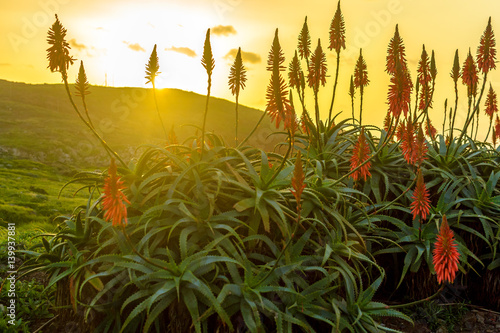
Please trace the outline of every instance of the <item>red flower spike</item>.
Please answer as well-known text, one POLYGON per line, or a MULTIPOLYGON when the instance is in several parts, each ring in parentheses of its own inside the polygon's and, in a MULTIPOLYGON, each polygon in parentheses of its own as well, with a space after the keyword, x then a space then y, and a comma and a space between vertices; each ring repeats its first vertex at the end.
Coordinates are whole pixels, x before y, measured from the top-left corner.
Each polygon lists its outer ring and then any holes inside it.
POLYGON ((403 111, 405 118, 409 110, 409 106, 411 98, 411 94, 413 86, 409 72, 403 71, 402 66, 398 65, 397 67, 396 74, 390 78, 390 85, 388 94, 388 98, 389 110, 393 115, 394 117, 398 118, 403 111))
POLYGON ((491 25, 491 17, 490 17, 486 28, 481 38, 479 46, 477 52, 477 62, 479 70, 485 73, 492 69, 496 69, 496 50, 495 48, 496 44, 494 34, 491 25))
POLYGON ((280 72, 286 69, 283 65, 285 58, 279 42, 278 33, 278 29, 276 29, 275 35, 270 52, 269 53, 267 65, 267 70, 272 71, 270 82, 267 88, 266 94, 267 104, 266 111, 270 116, 272 120, 276 122, 276 127, 279 128, 281 121, 284 121, 286 130, 291 124, 291 113, 293 112, 292 107, 288 98, 288 92, 286 83, 280 72))
POLYGON ((414 126, 412 122, 411 116, 410 116, 405 126, 400 127, 401 143, 401 148, 403 156, 408 164, 414 164, 414 157, 415 155, 414 150, 416 147, 416 141, 414 126))
POLYGON ((437 129, 433 126, 431 120, 430 122, 430 118, 428 121, 425 121, 426 134, 432 138, 434 140, 437 133, 437 129), (430 125, 430 129, 429 127, 430 125))
POLYGON ((354 79, 354 86, 357 88, 362 88, 368 85, 369 81, 367 73, 367 66, 365 61, 362 55, 362 49, 360 49, 360 54, 357 61, 355 68, 354 79))
POLYGON ((500 139, 500 119, 497 114, 495 123, 494 132, 494 136, 496 139, 500 139))
POLYGON ((300 150, 296 157, 295 167, 292 178, 292 185, 293 189, 291 191, 295 198, 297 203, 297 211, 300 211, 301 207, 301 199, 302 193, 306 186, 305 182, 305 176, 303 171, 301 155, 300 150))
POLYGON ((426 106, 431 107, 430 96, 431 98, 431 87, 430 85, 432 77, 431 76, 430 65, 430 61, 427 53, 424 46, 421 54, 421 58, 418 65, 417 76, 420 86, 422 87, 420 97, 419 110, 424 110, 426 106))
POLYGON ((421 217, 421 222, 426 219, 427 215, 429 214, 430 206, 429 193, 426 187, 422 174, 420 167, 417 172, 417 181, 415 189, 412 196, 411 210, 413 215, 413 219, 416 219, 417 215, 421 217))
POLYGON ((301 59, 309 59, 310 54, 311 52, 310 50, 311 40, 307 23, 307 17, 306 15, 305 20, 303 26, 298 38, 299 39, 298 44, 298 49, 301 59))
POLYGON ((389 112, 387 112, 386 117, 384 119, 384 129, 388 134, 390 130, 391 131, 395 124, 392 124, 392 126, 390 129, 391 123, 391 113, 389 112))
POLYGON ((478 78, 477 68, 474 60, 471 54, 470 49, 468 55, 463 65, 462 72, 462 81, 467 87, 468 97, 475 96, 477 92, 478 78))
POLYGON ((338 1, 338 5, 333 19, 330 26, 330 34, 329 32, 330 42, 329 49, 331 50, 335 49, 336 53, 340 53, 342 47, 344 49, 346 48, 345 41, 345 24, 343 16, 341 10, 340 5, 340 1, 338 1))
POLYGON ((123 226, 127 225, 127 208, 125 204, 126 203, 130 204, 130 202, 121 190, 125 188, 123 184, 124 182, 119 179, 117 175, 117 167, 113 158, 108 169, 108 176, 105 180, 103 199, 102 203, 104 212, 105 210, 104 219, 109 222, 112 222, 113 226, 123 226))
POLYGON ((496 94, 492 87, 491 83, 490 82, 490 87, 486 98, 485 105, 485 112, 490 118, 490 120, 492 120, 495 113, 499 112, 498 111, 497 95, 496 94))
POLYGON ((458 80, 461 76, 461 72, 460 68, 459 59, 458 50, 456 50, 454 59, 454 63, 450 75, 454 82, 457 83, 458 80))
POLYGON ((386 68, 386 72, 392 75, 396 75, 397 65, 401 66, 402 71, 405 72, 407 71, 407 65, 405 55, 405 47, 402 39, 399 34, 398 25, 396 25, 394 37, 390 41, 388 48, 386 60, 387 60, 386 68))
POLYGON ((457 245, 454 240, 454 233, 450 228, 447 221, 446 216, 443 216, 443 220, 435 243, 435 247, 433 251, 433 262, 439 284, 440 283, 447 281, 451 283, 454 281, 458 268, 459 259, 460 255, 457 249, 457 245))
POLYGON ((397 141, 402 140, 403 137, 406 130, 406 126, 404 122, 402 121, 401 121, 397 128, 396 135, 397 141))
POLYGON ((428 148, 423 132, 422 127, 420 124, 418 131, 418 133, 416 137, 416 143, 415 148, 413 152, 413 161, 415 165, 420 165, 426 158, 427 160, 427 154, 428 148))
MULTIPOLYGON (((364 133, 364 129, 362 128, 357 142, 354 147, 352 156, 350 161, 351 163, 351 171, 355 169, 369 158, 370 153, 370 149, 366 140, 364 133)), ((371 166, 371 162, 368 162, 360 168, 351 174, 351 178, 356 182, 361 176, 366 181, 367 177, 371 177, 369 170, 371 166)))
POLYGON ((312 55, 309 64, 308 78, 308 83, 309 87, 311 87, 316 91, 319 89, 320 83, 323 87, 326 83, 326 74, 327 70, 326 61, 326 56, 322 49, 321 44, 318 38, 318 44, 316 49, 312 55))

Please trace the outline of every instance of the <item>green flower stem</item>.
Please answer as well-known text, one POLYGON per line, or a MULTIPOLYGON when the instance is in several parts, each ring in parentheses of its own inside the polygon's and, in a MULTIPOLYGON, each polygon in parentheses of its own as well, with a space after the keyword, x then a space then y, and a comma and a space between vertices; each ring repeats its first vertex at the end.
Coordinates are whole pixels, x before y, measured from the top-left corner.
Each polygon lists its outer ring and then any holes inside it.
POLYGON ((165 140, 168 141, 168 135, 163 122, 159 109, 156 92, 155 84, 154 80, 152 80, 153 94, 155 105, 156 110, 161 124, 162 126, 165 137, 165 140))
POLYGON ((417 178, 416 176, 410 185, 409 185, 407 189, 400 194, 400 195, 390 202, 382 207, 381 209, 377 209, 369 215, 373 215, 376 214, 380 211, 383 211, 395 203, 410 191, 410 190, 415 184, 417 180, 417 178))
POLYGON ((245 143, 246 143, 251 136, 252 136, 259 126, 264 118, 266 114, 266 112, 264 111, 261 117, 250 133, 247 136, 236 148, 238 149, 239 148, 245 143))
POLYGON ((475 105, 473 110, 470 115, 467 116, 466 122, 460 136, 457 142, 461 142, 461 141, 467 130, 467 129, 471 122, 476 112, 479 112, 479 106, 484 92, 485 86, 487 80, 487 76, 488 72, 487 71, 484 75, 483 83, 479 97, 476 104, 475 105))
POLYGON ((128 166, 115 151, 111 149, 104 139, 97 133, 95 129, 82 115, 75 103, 70 92, 66 74, 62 72, 62 76, 66 91, 72 106, 77 113, 79 117, 92 132, 99 140, 103 146, 110 156, 110 157, 114 156, 123 166, 123 167, 128 168, 128 166))
POLYGON ((207 92, 205 110, 203 120, 202 130, 201 145, 201 155, 200 159, 204 158, 203 157, 204 152, 205 148, 205 139, 206 121, 208 112, 210 96, 211 88, 211 74, 209 74, 208 77, 208 81, 207 92))
POLYGON ((289 129, 288 139, 289 137, 290 142, 287 149, 286 153, 281 162, 280 165, 273 175, 269 181, 264 184, 264 188, 267 188, 275 179, 282 170, 293 148, 293 145, 291 132, 289 129))
POLYGON ((428 297, 420 300, 408 303, 395 305, 387 305, 386 307, 382 307, 370 308, 370 310, 378 310, 391 309, 395 309, 402 308, 415 305, 433 300, 435 298, 442 292, 445 286, 443 283, 436 293, 431 296, 428 297))
POLYGON ((328 127, 330 127, 332 120, 332 114, 334 102, 336 94, 336 90, 338 82, 339 69, 340 55, 340 48, 338 53, 337 51, 336 67, 336 71, 335 80, 332 97, 331 103, 329 111, 328 122, 328 127))

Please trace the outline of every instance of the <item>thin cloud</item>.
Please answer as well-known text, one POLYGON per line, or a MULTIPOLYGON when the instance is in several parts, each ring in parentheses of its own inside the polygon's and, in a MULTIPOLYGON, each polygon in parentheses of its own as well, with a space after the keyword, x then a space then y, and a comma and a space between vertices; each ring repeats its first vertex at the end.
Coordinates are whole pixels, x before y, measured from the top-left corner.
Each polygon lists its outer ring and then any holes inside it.
POLYGON ((139 52, 146 52, 145 50, 140 44, 136 43, 132 43, 125 41, 122 42, 127 45, 128 48, 134 51, 139 52))
POLYGON ((13 65, 9 63, 0 63, 0 67, 9 67, 13 65))
POLYGON ((196 55, 197 55, 195 51, 187 47, 177 47, 173 46, 169 48, 165 48, 166 51, 171 51, 180 53, 186 55, 190 57, 196 57, 196 55))
POLYGON ((81 51, 87 49, 87 46, 85 44, 81 44, 76 41, 76 39, 72 38, 74 39, 69 40, 70 47, 79 51, 81 51))
POLYGON ((222 26, 224 25, 219 25, 212 28, 211 29, 211 33, 213 33, 215 35, 220 35, 227 36, 232 34, 236 34, 237 32, 233 26, 232 25, 222 26))
MULTIPOLYGON (((257 53, 241 51, 241 55, 243 62, 251 63, 252 64, 256 64, 261 62, 261 57, 257 53)), ((231 60, 233 60, 236 56, 238 49, 231 49, 224 57, 224 59, 231 60)))

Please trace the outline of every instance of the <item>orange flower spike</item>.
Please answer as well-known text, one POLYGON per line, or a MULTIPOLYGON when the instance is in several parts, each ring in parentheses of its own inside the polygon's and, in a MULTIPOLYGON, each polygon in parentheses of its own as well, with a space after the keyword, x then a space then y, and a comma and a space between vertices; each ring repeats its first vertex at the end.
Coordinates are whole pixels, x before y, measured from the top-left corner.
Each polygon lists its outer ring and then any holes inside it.
POLYGON ((357 61, 355 68, 354 79, 354 85, 356 88, 360 88, 362 89, 369 84, 369 82, 366 63, 362 55, 362 49, 360 49, 360 54, 357 61))
POLYGON ((427 215, 429 214, 430 206, 429 193, 426 187, 422 174, 420 167, 417 172, 417 181, 415 189, 412 196, 411 210, 413 215, 413 219, 416 219, 417 216, 421 216, 421 221, 426 219, 427 215))
POLYGON ((398 64, 400 65, 403 72, 407 72, 407 65, 405 55, 405 47, 402 39, 399 34, 398 26, 397 24, 393 38, 390 41, 388 48, 386 60, 387 61, 386 68, 386 72, 392 75, 396 74, 398 64))
POLYGON ((496 50, 495 48, 496 44, 494 34, 491 25, 491 17, 490 17, 486 28, 481 38, 479 46, 477 52, 477 62, 479 70, 486 74, 489 70, 496 68, 496 50))
POLYGON ((454 281, 458 267, 459 257, 460 255, 457 249, 457 245, 454 240, 454 233, 450 228, 447 221, 446 216, 443 216, 443 220, 435 243, 435 247, 433 251, 433 262, 439 284, 440 283, 447 281, 451 283, 454 281))
MULTIPOLYGON (((358 140, 353 149, 353 154, 350 161, 351 163, 351 171, 358 167, 370 157, 370 149, 366 140, 364 133, 364 129, 362 127, 358 140)), ((368 162, 360 168, 351 174, 350 176, 355 182, 362 176, 366 182, 367 177, 371 176, 369 170, 371 166, 371 162, 368 162)))
POLYGON ((485 112, 490 118, 490 120, 492 120, 495 113, 499 112, 498 111, 497 95, 496 94, 492 87, 491 83, 490 82, 490 87, 486 98, 485 105, 485 112))
POLYGON ((497 115, 495 123, 494 132, 494 143, 496 146, 496 139, 500 139, 500 119, 498 115, 497 115))
POLYGON ((468 97, 475 96, 477 92, 478 76, 476 64, 471 54, 470 49, 468 55, 463 65, 462 72, 462 81, 467 87, 468 97))
POLYGON ((430 122, 430 118, 428 121, 425 121, 426 134, 432 138, 434 140, 437 133, 437 129, 433 126, 431 120, 430 122))
POLYGON ((326 60, 326 56, 322 49, 320 39, 318 39, 317 47, 311 57, 311 61, 309 62, 308 81, 308 86, 313 88, 315 92, 318 90, 320 85, 325 86, 326 82, 326 75, 327 71, 326 60))
POLYGON ((298 38, 298 45, 297 50, 298 48, 300 58, 303 59, 309 59, 309 58, 311 51, 310 49, 311 45, 311 40, 307 22, 307 17, 306 15, 305 20, 303 26, 298 38))
POLYGON ((458 50, 456 50, 454 60, 454 62, 450 76, 453 80, 456 84, 458 80, 462 75, 460 67, 459 59, 458 50))
POLYGON ((384 129, 388 134, 391 129, 392 131, 392 127, 394 127, 394 123, 390 129, 391 123, 391 115, 389 111, 386 115, 386 117, 384 119, 384 129))
POLYGON ((420 165, 427 157, 428 147, 423 132, 422 127, 420 124, 418 131, 418 133, 416 137, 416 144, 413 154, 414 152, 413 160, 416 165, 420 165))
POLYGON ((421 58, 418 65, 417 75, 420 86, 422 87, 420 97, 419 110, 424 110, 428 103, 430 108, 431 106, 430 97, 431 93, 431 89, 430 84, 432 79, 430 69, 430 60, 424 46, 421 54, 421 58))
POLYGON ((290 112, 292 112, 292 107, 288 98, 288 88, 280 72, 285 70, 286 68, 283 64, 285 60, 284 54, 279 43, 278 33, 278 29, 276 29, 271 49, 269 53, 267 64, 267 70, 272 72, 270 82, 267 88, 266 93, 267 104, 266 111, 276 124, 276 128, 279 128, 281 121, 285 121, 285 127, 291 124, 290 119, 290 112))
POLYGON ((401 148, 403 156, 408 164, 414 164, 414 154, 415 156, 414 150, 416 147, 415 139, 416 139, 415 135, 414 124, 413 126, 411 115, 407 121, 407 125, 400 128, 401 134, 400 132, 401 138, 401 148))
POLYGON ((340 0, 339 0, 338 5, 330 26, 330 31, 329 35, 330 41, 329 49, 331 50, 335 49, 336 53, 340 53, 341 49, 346 49, 345 40, 345 24, 343 15, 341 11, 340 4, 340 0))
POLYGON ((112 222, 113 226, 123 226, 127 225, 127 208, 125 204, 126 203, 130 204, 130 202, 121 190, 126 187, 122 184, 125 183, 119 179, 117 175, 117 167, 113 158, 108 169, 108 176, 105 180, 104 189, 103 201, 102 201, 104 213, 104 219, 109 222, 112 222))
POLYGON ((394 117, 398 118, 403 111, 405 118, 409 110, 409 105, 411 98, 411 94, 413 87, 410 75, 408 71, 402 69, 403 67, 398 63, 396 73, 390 79, 390 84, 389 88, 388 97, 389 110, 393 115, 394 117))
POLYGON ((302 193, 306 186, 305 182, 305 176, 303 170, 301 155, 300 150, 296 157, 295 167, 292 178, 292 185, 293 189, 291 191, 295 198, 297 202, 297 211, 300 211, 301 207, 301 199, 302 193))

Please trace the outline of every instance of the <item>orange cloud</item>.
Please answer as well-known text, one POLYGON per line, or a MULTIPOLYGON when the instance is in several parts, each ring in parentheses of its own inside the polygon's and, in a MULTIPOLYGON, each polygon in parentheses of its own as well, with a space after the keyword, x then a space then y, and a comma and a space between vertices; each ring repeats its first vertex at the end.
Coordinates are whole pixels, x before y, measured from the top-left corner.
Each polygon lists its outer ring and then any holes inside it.
POLYGON ((186 55, 190 57, 196 57, 196 55, 197 55, 195 51, 187 47, 177 47, 173 46, 169 48, 165 48, 166 51, 171 51, 180 53, 186 55))
POLYGON ((83 44, 77 43, 76 39, 72 38, 74 39, 69 40, 69 43, 71 47, 79 51, 81 51, 88 48, 87 47, 87 46, 83 44))
POLYGON ((127 45, 128 48, 134 51, 139 52, 145 52, 145 50, 140 44, 136 43, 132 43, 125 41, 122 42, 127 45))
MULTIPOLYGON (((241 55, 243 62, 251 63, 252 64, 256 64, 261 62, 261 57, 257 53, 241 51, 241 55)), ((231 49, 224 57, 224 59, 231 60, 233 60, 236 56, 238 49, 231 49)))
POLYGON ((211 33, 213 33, 215 35, 221 35, 226 36, 237 33, 235 29, 232 25, 222 26, 224 25, 219 25, 212 28, 211 29, 211 33))

